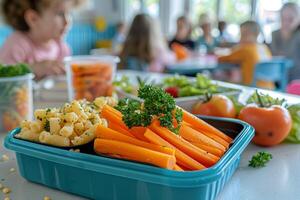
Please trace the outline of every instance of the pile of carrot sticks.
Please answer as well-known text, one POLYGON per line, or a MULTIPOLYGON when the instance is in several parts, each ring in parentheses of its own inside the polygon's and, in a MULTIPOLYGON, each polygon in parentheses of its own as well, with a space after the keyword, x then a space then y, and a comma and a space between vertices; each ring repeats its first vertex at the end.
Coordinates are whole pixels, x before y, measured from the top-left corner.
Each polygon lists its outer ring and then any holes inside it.
POLYGON ((122 120, 122 113, 107 104, 102 108, 101 117, 105 118, 108 122, 108 127, 101 125, 98 126, 96 132, 96 138, 94 142, 94 149, 96 153, 103 154, 122 159, 145 163, 172 170, 181 171, 201 170, 212 166, 217 163, 229 147, 233 139, 212 126, 183 109, 183 121, 178 134, 176 134, 164 127, 162 127, 157 119, 153 120, 150 126, 146 127, 134 127, 130 129, 126 126, 122 120))

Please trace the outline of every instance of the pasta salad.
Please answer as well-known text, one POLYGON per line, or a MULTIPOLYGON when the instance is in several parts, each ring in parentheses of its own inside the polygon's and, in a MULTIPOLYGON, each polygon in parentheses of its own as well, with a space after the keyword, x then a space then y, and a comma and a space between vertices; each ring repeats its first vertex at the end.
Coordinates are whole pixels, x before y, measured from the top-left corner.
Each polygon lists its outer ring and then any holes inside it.
POLYGON ((99 97, 93 102, 82 100, 79 101, 75 100, 70 103, 67 103, 59 109, 55 108, 39 109, 35 110, 34 114, 35 120, 33 121, 24 120, 21 124, 21 132, 15 136, 18 138, 43 143, 55 146, 66 147, 76 146, 88 143, 94 139, 95 135, 94 133, 98 125, 102 125, 107 127, 107 121, 99 116, 102 108, 105 105, 115 106, 117 104, 117 100, 111 97, 99 97))

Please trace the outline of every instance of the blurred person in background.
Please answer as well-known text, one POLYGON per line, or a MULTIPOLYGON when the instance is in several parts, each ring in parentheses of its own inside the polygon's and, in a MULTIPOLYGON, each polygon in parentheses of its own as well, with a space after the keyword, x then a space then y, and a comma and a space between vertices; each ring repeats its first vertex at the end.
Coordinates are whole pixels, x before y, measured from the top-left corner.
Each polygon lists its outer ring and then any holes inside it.
POLYGON ((218 28, 219 34, 217 38, 219 46, 223 47, 225 46, 229 46, 230 44, 228 43, 232 43, 232 39, 231 35, 227 32, 227 23, 224 21, 219 21, 218 24, 218 28))
POLYGON ((287 3, 283 5, 283 6, 280 12, 281 26, 279 30, 273 32, 272 35, 271 50, 274 56, 284 56, 289 58, 293 60, 294 66, 289 72, 289 81, 296 79, 300 79, 300 58, 299 54, 300 50, 300 27, 299 29, 300 21, 300 15, 299 6, 294 3, 287 3))
MULTIPOLYGON (((269 49, 266 45, 258 43, 257 39, 260 32, 260 28, 258 24, 254 21, 246 21, 240 25, 241 38, 239 44, 232 49, 232 53, 227 56, 223 56, 219 57, 219 62, 224 62, 235 63, 240 65, 240 70, 241 83, 245 85, 251 85, 253 81, 253 77, 255 68, 255 66, 259 61, 271 58, 271 53, 269 49)), ((262 80, 260 80, 255 84, 259 87, 267 88, 272 89, 274 88, 274 83, 262 80)), ((235 71, 233 74, 236 75, 235 71)))
POLYGON ((191 41, 191 31, 192 27, 191 23, 187 17, 185 16, 180 16, 177 20, 177 26, 176 33, 174 37, 169 43, 170 48, 174 43, 175 43, 179 44, 191 50, 194 50, 195 48, 195 43, 192 39, 191 41))
POLYGON ((115 35, 112 40, 112 50, 113 54, 118 55, 122 49, 124 42, 126 38, 126 27, 124 22, 118 22, 116 26, 116 31, 115 35))
POLYGON ((161 32, 159 25, 150 15, 146 14, 139 14, 135 16, 130 27, 122 50, 120 56, 121 60, 120 67, 125 68, 136 70, 148 71, 155 72, 163 72, 166 65, 173 63, 176 59, 175 54, 168 49, 167 43, 161 32), (143 64, 136 64, 141 63, 143 64))
POLYGON ((199 23, 202 30, 202 34, 198 39, 196 42, 196 45, 198 49, 201 48, 206 48, 206 52, 208 53, 212 53, 214 52, 214 48, 218 45, 218 40, 212 34, 212 20, 210 16, 206 13, 202 14, 201 14, 199 19, 199 23))
POLYGON ((63 38, 68 29, 71 20, 70 13, 70 9, 78 4, 80 1, 70 0, 2 0, 2 10, 6 21, 15 31, 9 36, 0 50, 0 61, 5 64, 28 63, 31 67, 37 79, 50 75, 64 74, 63 57, 70 55, 70 50, 67 44, 63 40, 63 38))

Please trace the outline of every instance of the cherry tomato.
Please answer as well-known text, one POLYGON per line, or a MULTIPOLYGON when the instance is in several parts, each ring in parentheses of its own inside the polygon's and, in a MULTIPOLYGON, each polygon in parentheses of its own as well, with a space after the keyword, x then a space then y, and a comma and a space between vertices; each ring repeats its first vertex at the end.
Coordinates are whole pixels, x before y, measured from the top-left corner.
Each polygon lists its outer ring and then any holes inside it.
POLYGON ((252 105, 250 104, 243 108, 239 114, 238 118, 248 123, 254 127, 256 132, 253 141, 255 144, 263 146, 273 146, 278 144, 282 142, 288 135, 291 129, 292 124, 292 120, 290 115, 287 109, 281 106, 275 105, 267 108, 263 107, 259 107, 256 105, 252 105))
POLYGON ((203 102, 201 101, 195 104, 192 110, 192 113, 195 114, 205 115, 212 116, 221 117, 234 118, 236 117, 236 113, 234 105, 231 100, 227 97, 223 95, 213 95, 207 102, 203 102))
POLYGON ((165 92, 169 93, 172 97, 177 98, 179 95, 179 91, 178 87, 167 87, 165 90, 165 92))

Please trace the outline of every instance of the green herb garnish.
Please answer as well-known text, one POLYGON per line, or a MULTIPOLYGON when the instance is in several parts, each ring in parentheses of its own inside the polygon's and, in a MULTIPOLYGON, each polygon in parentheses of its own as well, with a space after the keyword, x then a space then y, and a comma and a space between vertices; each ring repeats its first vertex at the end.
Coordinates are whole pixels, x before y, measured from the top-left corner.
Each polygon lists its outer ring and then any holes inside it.
POLYGON ((49 120, 46 120, 44 126, 45 131, 50 132, 50 124, 49 120))
POLYGON ((123 115, 123 120, 126 125, 130 128, 137 126, 143 126, 145 127, 151 124, 153 118, 156 117, 160 121, 160 125, 167 128, 177 134, 181 124, 182 118, 182 110, 176 107, 174 98, 168 94, 161 88, 149 85, 143 85, 138 91, 138 97, 144 101, 142 102, 136 100, 128 99, 121 99, 116 107, 123 115), (173 122, 178 125, 175 127, 173 122))
POLYGON ((269 162, 272 158, 272 155, 270 153, 266 152, 259 152, 254 155, 253 154, 251 161, 250 159, 248 167, 249 166, 255 168, 264 167, 268 161, 269 162))
POLYGON ((7 65, 1 65, 0 63, 0 77, 9 77, 25 75, 26 74, 31 73, 31 71, 28 66, 29 65, 23 64, 7 65))

